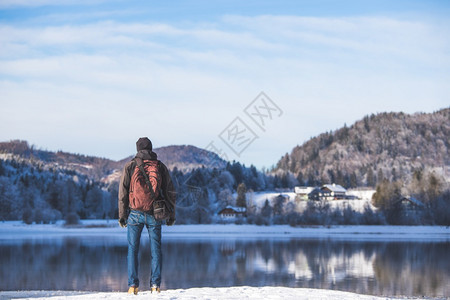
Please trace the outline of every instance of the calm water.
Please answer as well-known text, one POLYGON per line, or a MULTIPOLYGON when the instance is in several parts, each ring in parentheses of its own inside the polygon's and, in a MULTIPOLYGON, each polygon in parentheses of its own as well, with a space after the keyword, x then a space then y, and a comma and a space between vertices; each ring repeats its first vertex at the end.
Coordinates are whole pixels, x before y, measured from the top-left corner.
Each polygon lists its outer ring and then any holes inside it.
MULTIPOLYGON (((332 240, 276 239, 247 241, 237 240, 163 240, 163 288, 215 287, 240 285, 259 286, 282 286, 332 289, 377 295, 388 295, 450 297, 450 242, 373 242, 332 240)), ((72 290, 125 291, 127 287, 126 259, 127 251, 125 238, 73 237, 26 240, 0 240, 0 290, 72 290)), ((148 288, 150 259, 147 236, 143 236, 140 274, 143 291, 148 288)))

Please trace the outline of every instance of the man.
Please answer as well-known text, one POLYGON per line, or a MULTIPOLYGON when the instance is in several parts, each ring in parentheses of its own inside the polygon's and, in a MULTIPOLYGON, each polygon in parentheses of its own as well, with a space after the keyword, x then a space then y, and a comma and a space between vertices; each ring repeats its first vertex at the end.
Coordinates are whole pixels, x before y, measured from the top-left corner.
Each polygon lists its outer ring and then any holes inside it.
MULTIPOLYGON (((161 227, 162 221, 155 220, 151 207, 139 205, 135 199, 132 188, 136 184, 133 175, 144 169, 138 167, 138 162, 142 163, 153 164, 155 172, 159 172, 158 181, 159 192, 155 189, 154 194, 169 201, 170 217, 166 220, 166 224, 170 226, 174 224, 175 220, 175 192, 169 172, 166 166, 161 162, 157 160, 157 155, 152 150, 152 142, 146 137, 143 138, 139 138, 136 144, 137 149, 137 153, 134 159, 126 164, 120 181, 118 205, 119 211, 119 225, 124 228, 127 227, 128 249, 128 292, 137 295, 139 286, 138 269, 139 266, 138 257, 141 233, 145 224, 149 235, 151 254, 152 258, 151 263, 151 271, 152 271, 150 284, 151 288, 151 292, 160 292, 162 255, 161 250, 161 227)), ((146 183, 150 183, 148 176, 146 183)))

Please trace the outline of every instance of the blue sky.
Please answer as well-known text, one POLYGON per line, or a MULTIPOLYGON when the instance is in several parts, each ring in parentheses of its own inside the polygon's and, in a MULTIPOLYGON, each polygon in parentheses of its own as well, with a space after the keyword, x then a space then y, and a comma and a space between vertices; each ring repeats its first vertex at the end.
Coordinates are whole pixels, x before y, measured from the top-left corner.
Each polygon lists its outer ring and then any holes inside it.
POLYGON ((295 146, 323 132, 349 125, 368 114, 387 111, 430 112, 449 106, 450 84, 450 1, 160 1, 6 0, 0 2, 0 141, 24 139, 41 148, 121 159, 134 153, 136 138, 149 135, 155 147, 177 144, 190 144, 203 148, 212 144, 229 158, 260 167, 269 167, 295 146), (280 110, 266 120, 264 128, 258 127, 245 110, 262 90, 280 110), (237 118, 253 132, 252 142, 242 152, 231 149, 221 134, 232 126, 237 118))

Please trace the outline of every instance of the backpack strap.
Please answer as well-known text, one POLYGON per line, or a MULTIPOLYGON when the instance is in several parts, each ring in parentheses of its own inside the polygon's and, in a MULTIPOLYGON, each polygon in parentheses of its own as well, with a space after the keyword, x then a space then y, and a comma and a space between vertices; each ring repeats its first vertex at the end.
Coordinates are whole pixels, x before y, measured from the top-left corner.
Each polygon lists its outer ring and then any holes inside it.
POLYGON ((150 181, 148 176, 143 167, 143 160, 140 158, 135 158, 137 165, 137 166, 144 177, 145 180, 147 185, 148 185, 151 195, 153 199, 156 199, 155 195, 155 191, 153 191, 152 185, 150 181))
MULTIPOLYGON (((165 196, 163 192, 160 192, 163 194, 161 195, 166 202, 170 204, 168 207, 171 212, 173 212, 174 207, 175 207, 174 203, 170 200, 170 198, 165 196)), ((162 179, 167 181, 167 178, 165 178, 164 174, 166 174, 161 171, 161 164, 162 164, 160 160, 158 160, 158 170, 162 176, 164 178, 162 179)), ((162 190, 161 188, 161 191, 165 191, 165 187, 164 186, 162 190)))

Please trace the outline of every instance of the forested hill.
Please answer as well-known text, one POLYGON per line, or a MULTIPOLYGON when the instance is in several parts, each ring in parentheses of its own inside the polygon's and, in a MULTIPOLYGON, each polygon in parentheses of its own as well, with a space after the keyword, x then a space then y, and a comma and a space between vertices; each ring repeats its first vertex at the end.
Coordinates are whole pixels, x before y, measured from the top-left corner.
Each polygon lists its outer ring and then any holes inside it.
POLYGON ((345 126, 333 132, 327 132, 311 139, 300 146, 296 146, 290 154, 286 153, 277 164, 274 171, 290 171, 296 176, 301 184, 311 185, 334 182, 349 187, 369 185, 373 187, 384 178, 391 180, 402 179, 406 181, 410 180, 413 173, 419 170, 433 170, 449 180, 450 164, 450 107, 433 113, 418 113, 410 115, 403 113, 382 113, 365 117, 349 127, 345 126))
MULTIPOLYGON (((158 155, 158 159, 164 163, 170 170, 177 169, 184 172, 192 170, 203 166, 207 168, 223 168, 226 166, 226 162, 215 153, 189 145, 172 145, 163 147, 155 148, 154 152, 158 155)), ((135 156, 131 156, 121 161, 123 165, 135 156)))
POLYGON ((46 168, 60 169, 61 168, 74 171, 87 176, 93 180, 99 180, 121 167, 121 163, 109 159, 70 153, 59 151, 55 152, 37 149, 33 146, 30 146, 27 141, 19 140, 15 140, 7 142, 0 142, 0 153, 15 155, 11 159, 28 161, 46 168))
MULTIPOLYGON (((86 176, 94 180, 101 180, 106 178, 111 175, 117 175, 122 169, 125 164, 135 156, 133 155, 119 161, 115 161, 110 159, 69 153, 61 151, 55 152, 37 149, 33 146, 30 146, 27 141, 15 140, 7 142, 0 142, 0 153, 11 154, 36 164, 45 166, 47 168, 63 168, 67 170, 71 170, 86 176)), ((157 148, 153 151, 158 154, 158 159, 164 162, 170 170, 176 168, 184 172, 204 166, 207 167, 216 167, 223 168, 227 164, 215 154, 211 152, 189 145, 170 146, 157 148)), ((117 176, 112 176, 116 179, 117 176)))
MULTIPOLYGON (((77 223, 79 218, 118 218, 117 204, 119 180, 123 167, 132 157, 119 161, 58 151, 54 152, 37 149, 26 142, 19 140, 0 143, 0 220, 22 220, 26 223, 54 222, 63 218, 70 224, 77 223)), ((247 174, 245 178, 263 176, 254 169, 244 169, 237 163, 227 164, 214 153, 191 146, 170 146, 154 149, 160 159, 164 161, 172 171, 171 175, 174 180, 178 194, 181 199, 186 198, 185 194, 189 194, 188 185, 198 185, 200 189, 206 189, 207 183, 215 184, 218 194, 221 189, 227 189, 226 200, 231 196, 231 189, 235 188, 235 180, 231 172, 236 174, 236 178, 242 180, 243 174, 247 174)), ((197 220, 201 218, 195 214, 197 207, 193 207, 178 214, 180 220, 197 220)), ((200 210, 205 215, 209 215, 210 211, 200 210)), ((256 180, 247 179, 250 183, 256 180)))

